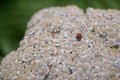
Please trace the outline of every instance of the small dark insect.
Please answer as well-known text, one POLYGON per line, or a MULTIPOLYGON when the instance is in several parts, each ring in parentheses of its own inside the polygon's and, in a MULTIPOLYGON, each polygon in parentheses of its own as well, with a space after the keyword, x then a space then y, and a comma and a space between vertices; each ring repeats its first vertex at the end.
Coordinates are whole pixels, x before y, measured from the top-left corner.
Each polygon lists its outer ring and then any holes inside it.
POLYGON ((77 41, 80 41, 82 37, 82 34, 80 33, 79 32, 76 36, 77 41))

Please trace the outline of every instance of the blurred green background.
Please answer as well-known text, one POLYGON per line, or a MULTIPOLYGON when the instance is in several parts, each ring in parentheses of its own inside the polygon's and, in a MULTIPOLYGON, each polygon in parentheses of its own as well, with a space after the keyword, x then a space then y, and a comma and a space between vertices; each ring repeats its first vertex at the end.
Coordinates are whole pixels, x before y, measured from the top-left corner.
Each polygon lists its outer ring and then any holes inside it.
POLYGON ((73 4, 78 6, 85 10, 88 7, 99 8, 106 9, 110 8, 115 9, 120 9, 120 0, 1 0, 0 3, 0 60, 1 62, 2 58, 6 56, 10 51, 15 50, 16 50, 19 45, 19 41, 23 38, 26 27, 26 24, 34 13, 40 9, 42 9, 48 7, 54 6, 58 6, 73 5, 73 4))

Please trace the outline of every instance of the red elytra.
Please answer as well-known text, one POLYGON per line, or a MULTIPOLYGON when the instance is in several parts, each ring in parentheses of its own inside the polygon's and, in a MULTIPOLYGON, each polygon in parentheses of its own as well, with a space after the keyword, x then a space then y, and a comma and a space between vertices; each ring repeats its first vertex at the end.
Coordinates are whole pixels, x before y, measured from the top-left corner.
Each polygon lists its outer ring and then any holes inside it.
POLYGON ((80 33, 76 34, 76 37, 77 41, 80 41, 82 37, 82 35, 83 34, 80 33))

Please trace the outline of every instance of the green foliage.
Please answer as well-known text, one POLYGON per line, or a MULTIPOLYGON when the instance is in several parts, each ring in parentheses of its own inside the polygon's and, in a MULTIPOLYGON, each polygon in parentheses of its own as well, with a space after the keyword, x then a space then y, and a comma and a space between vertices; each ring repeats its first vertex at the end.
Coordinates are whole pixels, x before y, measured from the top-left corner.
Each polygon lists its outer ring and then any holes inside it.
POLYGON ((109 8, 120 9, 120 4, 119 6, 120 0, 1 0, 0 5, 0 60, 10 52, 10 51, 15 50, 16 50, 19 45, 19 41, 23 38, 26 27, 26 23, 28 22, 30 18, 33 14, 35 12, 39 10, 40 9, 53 6, 58 6, 73 5, 73 4, 78 6, 84 9, 84 11, 87 7, 100 8, 105 9, 109 8))
POLYGON ((112 46, 117 49, 120 47, 117 45, 112 46))

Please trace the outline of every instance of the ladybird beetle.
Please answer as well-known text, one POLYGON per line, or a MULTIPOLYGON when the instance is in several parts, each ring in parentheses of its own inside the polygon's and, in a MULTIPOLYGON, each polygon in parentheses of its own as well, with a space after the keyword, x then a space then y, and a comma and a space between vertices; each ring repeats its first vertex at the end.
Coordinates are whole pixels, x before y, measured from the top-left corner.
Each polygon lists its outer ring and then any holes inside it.
POLYGON ((76 37, 77 41, 80 41, 82 37, 82 35, 83 34, 80 33, 76 34, 76 37))

